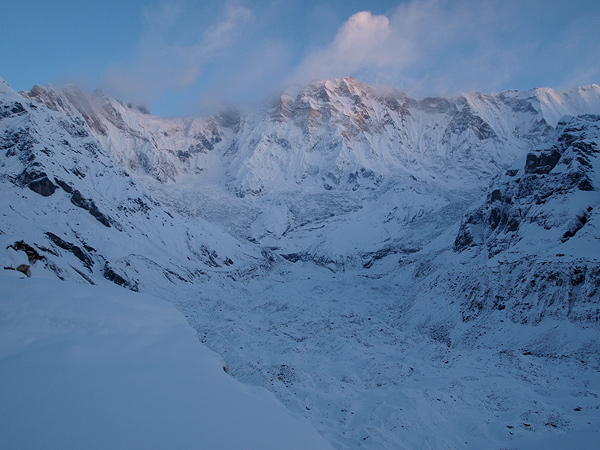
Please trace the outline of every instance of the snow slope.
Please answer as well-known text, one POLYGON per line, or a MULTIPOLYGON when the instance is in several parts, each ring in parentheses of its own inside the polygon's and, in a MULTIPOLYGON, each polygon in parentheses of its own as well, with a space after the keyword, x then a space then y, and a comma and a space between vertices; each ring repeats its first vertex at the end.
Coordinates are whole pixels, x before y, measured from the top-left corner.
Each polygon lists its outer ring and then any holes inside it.
POLYGON ((116 287, 88 287, 37 276, 30 279, 4 270, 0 275, 2 298, 0 305, 0 435, 3 448, 36 449, 42 448, 87 449, 177 448, 182 449, 304 449, 331 448, 307 422, 291 414, 266 390, 242 385, 224 372, 222 360, 199 343, 183 316, 166 302, 144 295, 131 293, 116 287))
POLYGON ((197 299, 184 299, 177 307, 187 315, 203 342, 223 356, 232 375, 247 383, 268 387, 291 409, 303 413, 336 448, 410 449, 419 448, 542 448, 525 443, 578 433, 585 437, 583 449, 596 442, 600 430, 598 360, 599 333, 597 326, 584 326, 566 321, 547 319, 538 324, 512 323, 510 311, 499 311, 477 321, 462 322, 458 297, 442 296, 443 285, 430 296, 408 268, 391 276, 369 270, 332 273, 324 268, 300 262, 286 274, 253 282, 216 298, 208 294, 197 299))

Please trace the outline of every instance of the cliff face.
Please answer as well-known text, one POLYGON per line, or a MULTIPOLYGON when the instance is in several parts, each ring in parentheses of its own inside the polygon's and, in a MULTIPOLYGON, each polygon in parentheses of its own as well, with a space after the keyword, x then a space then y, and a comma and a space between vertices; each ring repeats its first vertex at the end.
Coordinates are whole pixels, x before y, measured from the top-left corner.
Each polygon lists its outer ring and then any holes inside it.
POLYGON ((600 320, 600 313, 596 300, 600 293, 600 268, 597 257, 600 225, 597 212, 599 206, 598 177, 600 130, 600 116, 584 115, 576 118, 566 117, 559 122, 556 130, 545 143, 528 153, 491 188, 484 203, 467 214, 460 227, 454 243, 454 251, 476 257, 480 255, 500 266, 494 269, 494 286, 483 288, 485 292, 478 292, 464 305, 465 317, 480 315, 483 309, 508 308, 514 320, 521 322, 540 321, 546 315, 594 324, 600 320))

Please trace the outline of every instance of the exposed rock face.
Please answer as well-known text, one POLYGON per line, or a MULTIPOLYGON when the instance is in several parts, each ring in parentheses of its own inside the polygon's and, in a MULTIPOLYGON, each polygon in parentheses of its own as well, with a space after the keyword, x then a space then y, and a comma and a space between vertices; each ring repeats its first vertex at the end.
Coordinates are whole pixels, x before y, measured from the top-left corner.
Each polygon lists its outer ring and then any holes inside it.
POLYGON ((42 261, 44 259, 35 248, 28 244, 23 241, 18 241, 13 244, 9 247, 17 251, 21 251, 25 252, 30 263, 34 263, 38 261, 42 261))
POLYGON ((94 265, 94 261, 90 255, 75 244, 68 242, 51 232, 46 232, 45 234, 54 244, 63 249, 72 252, 84 265, 90 271, 92 271, 92 266, 94 265))
POLYGON ((121 275, 119 274, 107 263, 104 268, 103 272, 103 276, 108 280, 120 286, 128 288, 133 291, 138 291, 137 283, 133 283, 126 279, 121 275))
POLYGON ((90 98, 75 86, 62 87, 59 91, 55 90, 50 86, 44 87, 36 85, 29 92, 25 93, 27 98, 29 98, 45 105, 49 108, 56 111, 60 111, 70 116, 81 115, 85 121, 94 132, 102 135, 106 135, 108 131, 102 121, 96 114, 92 104, 94 97, 90 98))
MULTIPOLYGON (((470 246, 485 246, 490 254, 496 254, 516 244, 525 237, 519 231, 521 224, 535 224, 546 230, 553 230, 557 227, 564 228, 564 223, 552 219, 553 211, 560 211, 559 204, 567 203, 571 198, 580 197, 579 191, 598 191, 592 180, 599 150, 600 132, 600 116, 587 115, 576 118, 566 118, 559 123, 556 131, 547 142, 536 150, 527 154, 524 165, 509 170, 502 181, 498 183, 488 196, 484 205, 469 214, 461 226, 453 248, 459 252, 470 246)), ((576 212, 562 236, 563 242, 572 236, 587 223, 589 215, 596 208, 597 198, 590 196, 591 204, 576 212)))
POLYGON ((106 227, 110 227, 111 223, 110 219, 100 212, 94 201, 83 197, 81 193, 77 190, 73 190, 71 198, 71 203, 87 211, 95 218, 106 227))
POLYGON ((488 274, 490 279, 484 284, 476 283, 475 279, 467 276, 458 289, 466 289, 470 283, 483 287, 474 290, 465 302, 464 319, 471 319, 497 307, 508 308, 512 313, 513 320, 520 322, 538 321, 546 315, 591 323, 600 322, 600 311, 596 300, 600 292, 600 264, 593 250, 599 223, 597 214, 600 204, 597 173, 600 168, 600 116, 585 115, 575 118, 566 116, 546 143, 526 155, 524 162, 508 171, 507 175, 494 186, 483 205, 470 212, 461 225, 454 243, 454 252, 464 252, 468 249, 476 254, 482 254, 502 265, 488 274), (579 250, 589 245, 590 253, 579 250))
POLYGON ((6 249, 13 252, 11 264, 4 264, 4 270, 14 270, 22 273, 28 277, 32 277, 31 266, 39 261, 44 261, 45 257, 40 254, 37 249, 22 240, 7 246, 6 249))
POLYGON ((20 183, 24 186, 26 186, 35 192, 43 196, 47 197, 53 194, 57 187, 52 183, 44 172, 37 171, 32 165, 29 168, 25 169, 19 178, 20 183))
POLYGON ((31 277, 31 273, 30 266, 26 264, 20 264, 15 270, 20 272, 24 274, 28 277, 31 277))

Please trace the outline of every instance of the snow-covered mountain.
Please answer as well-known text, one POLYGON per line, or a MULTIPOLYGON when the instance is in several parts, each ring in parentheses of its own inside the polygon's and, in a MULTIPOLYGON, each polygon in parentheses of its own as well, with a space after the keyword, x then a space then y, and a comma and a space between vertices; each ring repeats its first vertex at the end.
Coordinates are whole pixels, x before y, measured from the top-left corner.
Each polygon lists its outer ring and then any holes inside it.
POLYGON ((28 242, 36 242, 40 249, 45 248, 47 264, 62 278, 82 279, 93 284, 97 274, 137 290, 138 279, 134 274, 127 275, 122 269, 132 266, 132 259, 139 259, 138 264, 156 266, 155 260, 163 265, 156 269, 163 277, 197 281, 205 267, 219 268, 223 267, 238 268, 252 261, 261 261, 260 253, 199 218, 188 222, 157 203, 127 172, 107 149, 94 137, 86 123, 78 116, 72 117, 50 110, 15 93, 4 83, 0 86, 2 97, 2 134, 0 138, 4 213, 2 231, 6 234, 16 233, 28 242), (27 215, 15 206, 20 203, 27 207, 27 215))
POLYGON ((252 111, 227 111, 207 117, 160 118, 99 92, 87 94, 74 87, 38 87, 18 94, 0 81, 0 171, 3 213, 0 231, 3 266, 28 272, 35 277, 46 272, 76 283, 115 283, 169 300, 186 316, 201 341, 223 356, 230 374, 245 382, 270 388, 289 408, 305 416, 336 448, 526 448, 552 441, 591 442, 600 435, 598 406, 600 262, 599 195, 600 87, 596 85, 563 91, 544 89, 416 100, 400 92, 373 88, 351 78, 316 82, 295 93, 286 93, 252 111))
POLYGON ((597 85, 568 91, 537 89, 526 92, 510 91, 495 95, 472 93, 451 99, 429 98, 418 101, 400 92, 377 90, 351 78, 314 82, 295 95, 283 94, 255 115, 232 111, 207 118, 194 117, 169 119, 157 118, 100 93, 88 96, 71 85, 57 89, 37 86, 22 94, 54 110, 84 119, 96 137, 129 171, 148 174, 162 182, 179 180, 182 175, 206 172, 212 174, 224 166, 233 188, 243 193, 261 193, 292 188, 356 189, 362 185, 372 186, 388 176, 410 175, 425 179, 456 180, 478 180, 513 162, 516 157, 541 140, 563 115, 595 112, 600 106, 600 89, 597 85))
POLYGON ((578 114, 600 111, 600 86, 558 92, 547 89, 489 95, 470 93, 453 99, 431 98, 417 101, 399 92, 377 90, 351 78, 313 83, 295 95, 285 94, 266 104, 260 113, 227 112, 207 118, 195 117, 164 119, 155 117, 100 93, 86 95, 74 87, 36 87, 24 95, 53 109, 85 121, 103 147, 108 150, 133 177, 146 179, 146 188, 156 191, 162 202, 218 225, 239 238, 255 240, 293 258, 310 259, 337 266, 369 264, 372 253, 414 251, 460 216, 467 205, 484 192, 491 180, 551 133, 559 114, 578 114), (370 233, 367 239, 362 231, 357 237, 344 223, 369 223, 370 233), (422 221, 440 224, 415 237, 411 222, 422 221), (311 230, 315 223, 325 225, 318 240, 311 230), (329 219, 342 215, 349 218, 341 224, 329 219), (180 189, 183 181, 189 189, 180 189))

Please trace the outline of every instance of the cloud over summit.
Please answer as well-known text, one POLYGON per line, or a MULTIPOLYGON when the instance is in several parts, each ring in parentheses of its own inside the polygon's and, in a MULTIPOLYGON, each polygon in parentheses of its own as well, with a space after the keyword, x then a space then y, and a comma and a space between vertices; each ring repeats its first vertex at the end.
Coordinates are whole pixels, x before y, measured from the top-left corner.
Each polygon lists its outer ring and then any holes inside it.
POLYGON ((351 16, 342 26, 331 43, 324 48, 316 51, 305 59, 294 76, 294 81, 305 82, 313 79, 339 77, 365 70, 376 70, 388 64, 389 54, 389 42, 392 31, 388 17, 381 15, 373 15, 368 11, 361 11, 351 16))
POLYGON ((331 42, 310 54, 302 61, 291 80, 303 83, 311 79, 351 76, 373 84, 389 84, 405 89, 417 96, 473 90, 492 91, 512 88, 525 89, 543 85, 562 87, 576 78, 580 84, 590 83, 580 75, 600 77, 600 66, 592 55, 599 55, 600 51, 595 43, 600 36, 598 29, 588 25, 590 17, 600 20, 600 7, 589 2, 576 0, 567 4, 558 0, 521 2, 517 0, 508 0, 504 2, 463 0, 413 0, 400 3, 386 15, 377 15, 364 11, 353 14, 340 28, 331 42), (558 66, 557 61, 573 61, 571 66, 558 66))
POLYGON ((585 0, 573 0, 567 4, 560 0, 500 1, 488 0, 421 0, 387 1, 388 8, 364 2, 376 11, 351 9, 359 2, 352 2, 344 7, 350 14, 342 14, 330 3, 307 1, 265 2, 261 0, 232 0, 224 5, 214 1, 183 0, 179 2, 163 2, 145 8, 141 18, 143 26, 135 58, 112 66, 106 71, 105 84, 111 92, 126 99, 151 104, 166 101, 186 104, 189 112, 208 102, 244 102, 261 100, 272 92, 290 85, 302 85, 314 80, 352 76, 369 84, 395 86, 417 97, 477 90, 488 92, 510 89, 527 89, 538 86, 564 87, 568 85, 597 83, 600 76, 599 28, 593 24, 600 19, 600 6, 585 0))

